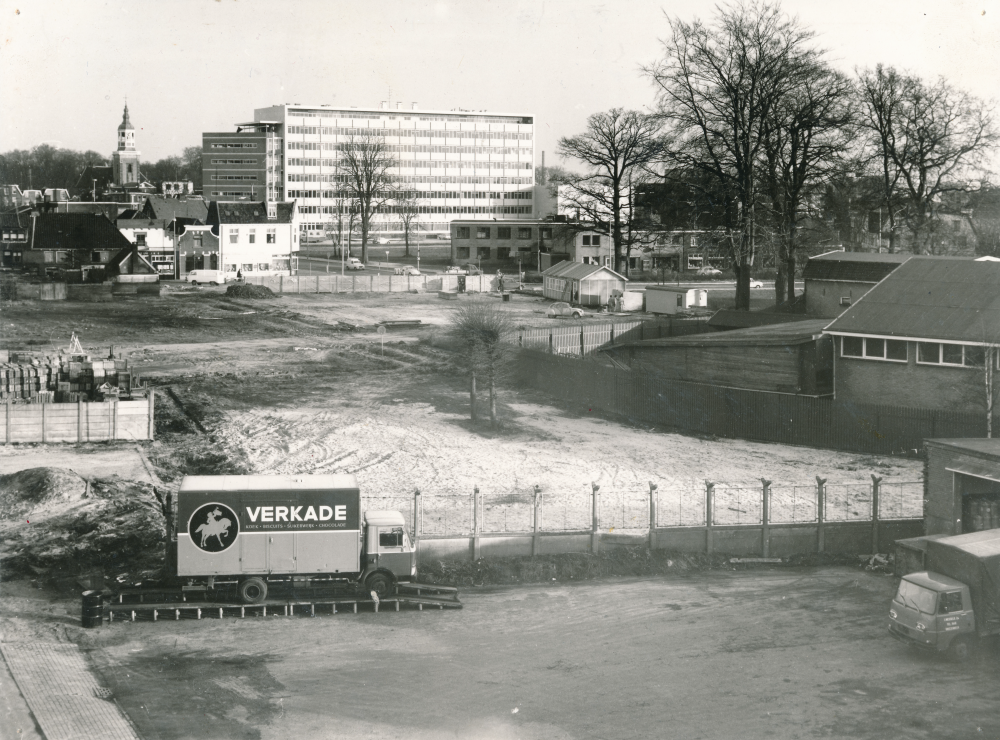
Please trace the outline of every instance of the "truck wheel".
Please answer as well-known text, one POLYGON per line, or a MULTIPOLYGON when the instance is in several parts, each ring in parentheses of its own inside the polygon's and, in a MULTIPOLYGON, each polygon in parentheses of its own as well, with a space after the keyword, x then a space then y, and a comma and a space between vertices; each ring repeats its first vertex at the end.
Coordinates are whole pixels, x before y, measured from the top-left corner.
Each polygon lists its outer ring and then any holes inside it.
POLYGON ((263 579, 257 578, 249 578, 239 584, 238 591, 240 599, 247 604, 258 604, 264 601, 267 596, 267 584, 263 579))
POLYGON ((370 575, 365 582, 366 588, 368 592, 374 591, 379 598, 387 597, 391 593, 393 584, 391 579, 384 573, 377 572, 370 575))
POLYGON ((948 653, 951 658, 958 662, 964 662, 968 661, 972 654, 972 642, 970 638, 964 637, 958 637, 952 641, 948 649, 948 653))

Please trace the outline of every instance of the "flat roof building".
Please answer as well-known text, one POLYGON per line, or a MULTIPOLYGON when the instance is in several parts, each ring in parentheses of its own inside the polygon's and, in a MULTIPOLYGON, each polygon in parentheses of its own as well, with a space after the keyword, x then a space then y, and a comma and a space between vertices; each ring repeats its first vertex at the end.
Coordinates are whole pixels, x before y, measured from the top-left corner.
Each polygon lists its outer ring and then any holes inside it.
MULTIPOLYGON (((467 111, 431 111, 384 104, 377 108, 289 104, 256 109, 252 124, 238 124, 236 133, 203 135, 204 191, 205 198, 296 200, 304 232, 320 234, 337 220, 338 208, 347 208, 346 172, 341 169, 340 150, 354 136, 371 131, 382 137, 398 164, 393 174, 418 202, 417 229, 446 234, 450 222, 457 218, 486 217, 504 220, 533 217, 534 153, 534 123, 531 115, 467 111)), ((375 234, 402 231, 390 203, 372 220, 375 234)))

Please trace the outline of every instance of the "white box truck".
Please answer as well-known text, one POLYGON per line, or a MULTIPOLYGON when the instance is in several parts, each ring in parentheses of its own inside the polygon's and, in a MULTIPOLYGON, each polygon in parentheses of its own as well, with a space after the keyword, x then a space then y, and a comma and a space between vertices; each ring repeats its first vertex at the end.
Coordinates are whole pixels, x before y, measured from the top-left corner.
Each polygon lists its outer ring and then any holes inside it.
POLYGON ((266 599, 269 583, 294 581, 298 583, 353 582, 381 597, 390 592, 395 583, 416 579, 416 551, 407 534, 403 515, 396 511, 362 511, 359 486, 353 475, 310 475, 288 476, 261 475, 229 476, 184 476, 177 496, 176 521, 176 573, 191 586, 205 584, 210 590, 220 585, 235 586, 243 603, 258 603, 266 599))

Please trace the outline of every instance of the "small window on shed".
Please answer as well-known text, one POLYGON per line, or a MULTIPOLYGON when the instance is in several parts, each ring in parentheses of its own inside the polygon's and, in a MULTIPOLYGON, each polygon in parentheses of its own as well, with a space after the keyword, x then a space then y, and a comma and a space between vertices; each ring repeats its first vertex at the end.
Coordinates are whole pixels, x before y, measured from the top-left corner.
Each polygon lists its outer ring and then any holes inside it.
POLYGON ((863 355, 864 340, 860 337, 846 337, 842 337, 842 356, 849 357, 862 357, 863 355))

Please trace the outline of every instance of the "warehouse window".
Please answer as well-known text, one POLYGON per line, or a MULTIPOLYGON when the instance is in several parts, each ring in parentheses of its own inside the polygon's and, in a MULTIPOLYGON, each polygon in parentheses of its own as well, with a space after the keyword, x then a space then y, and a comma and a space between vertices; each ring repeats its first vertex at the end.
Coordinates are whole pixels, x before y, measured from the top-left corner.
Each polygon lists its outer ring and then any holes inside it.
POLYGON ((456 232, 456 238, 461 239, 470 239, 470 227, 457 227, 456 232))
POLYGON ((517 231, 517 239, 531 239, 531 227, 519 227, 517 231))
POLYGON ((489 227, 477 227, 476 232, 476 239, 490 239, 490 231, 489 227))
POLYGON ((511 227, 498 227, 497 232, 497 239, 511 239, 511 227))
POLYGON ((908 358, 907 343, 903 341, 868 337, 842 337, 842 356, 898 362, 906 362, 908 358))
POLYGON ((973 367, 982 367, 985 362, 985 351, 982 347, 967 345, 944 343, 934 343, 920 342, 918 346, 917 362, 921 364, 934 364, 973 367))
POLYGON ((458 247, 456 250, 456 257, 459 259, 468 259, 470 254, 470 247, 458 247))
POLYGON ((552 228, 540 228, 540 238, 545 239, 552 239, 552 228))

